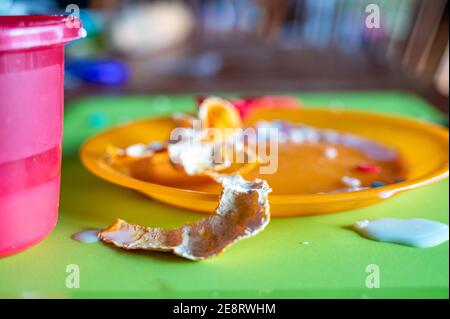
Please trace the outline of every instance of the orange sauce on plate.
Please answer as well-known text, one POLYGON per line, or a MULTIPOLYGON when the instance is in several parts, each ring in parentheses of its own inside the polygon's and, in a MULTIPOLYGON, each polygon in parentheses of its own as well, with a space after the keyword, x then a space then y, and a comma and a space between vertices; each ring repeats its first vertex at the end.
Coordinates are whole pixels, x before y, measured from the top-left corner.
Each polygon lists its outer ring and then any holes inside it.
MULTIPOLYGON (((257 177, 266 180, 273 190, 273 194, 314 194, 349 190, 349 186, 342 181, 343 175, 359 179, 362 187, 371 187, 373 182, 380 182, 387 185, 394 183, 399 179, 404 179, 407 173, 406 166, 400 155, 388 160, 374 159, 361 150, 357 148, 326 142, 296 144, 292 142, 284 142, 278 144, 278 168, 274 174, 261 174, 258 166, 242 176, 247 180, 251 180, 257 177), (373 164, 380 168, 380 173, 370 173, 362 172, 357 169, 358 164, 373 164), (337 150, 337 155, 333 158, 326 156, 326 151, 330 146, 337 150)), ((120 171, 136 179, 173 187, 198 191, 215 192, 220 192, 221 186, 205 176, 190 176, 181 170, 174 167, 167 156, 161 155, 153 158, 137 161, 125 166, 115 167, 120 171)), ((236 169, 239 164, 233 164, 229 171, 236 169)))

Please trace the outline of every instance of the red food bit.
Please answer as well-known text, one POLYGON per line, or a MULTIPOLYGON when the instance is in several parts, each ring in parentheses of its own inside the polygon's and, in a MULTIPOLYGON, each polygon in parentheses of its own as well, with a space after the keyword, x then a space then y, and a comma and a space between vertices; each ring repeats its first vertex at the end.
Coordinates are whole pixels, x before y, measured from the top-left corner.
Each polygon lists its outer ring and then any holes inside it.
POLYGON ((377 174, 381 172, 381 167, 375 164, 358 164, 356 167, 358 171, 365 173, 377 174))
POLYGON ((249 111, 252 109, 254 100, 252 99, 254 98, 243 98, 245 99, 240 99, 232 101, 232 103, 238 111, 242 119, 243 118, 249 113, 249 111))

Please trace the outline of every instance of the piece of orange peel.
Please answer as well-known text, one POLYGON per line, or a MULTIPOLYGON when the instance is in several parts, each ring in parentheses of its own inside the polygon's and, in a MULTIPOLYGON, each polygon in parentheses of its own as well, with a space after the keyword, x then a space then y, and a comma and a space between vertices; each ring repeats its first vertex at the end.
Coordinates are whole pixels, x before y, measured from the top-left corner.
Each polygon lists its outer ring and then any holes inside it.
POLYGON ((268 194, 271 190, 266 181, 258 179, 252 182, 246 181, 238 175, 220 177, 223 187, 218 206, 214 215, 202 219, 197 222, 189 223, 174 229, 164 229, 153 227, 145 227, 118 219, 108 228, 97 235, 101 240, 127 250, 153 250, 167 252, 171 252, 176 255, 191 260, 201 260, 218 255, 231 245, 240 240, 257 234, 267 226, 270 220, 270 209, 268 199, 268 194))
MULTIPOLYGON (((226 136, 228 128, 237 128, 242 126, 239 114, 229 102, 218 98, 208 98, 199 107, 199 118, 202 122, 203 127, 220 129, 222 164, 211 161, 195 166, 193 170, 189 168, 186 162, 176 162, 171 158, 172 165, 183 168, 188 175, 205 175, 222 184, 223 188, 215 214, 194 223, 189 223, 175 229, 164 229, 137 225, 118 219, 104 231, 99 232, 98 236, 103 242, 110 243, 118 247, 129 250, 141 249, 171 252, 178 256, 192 260, 200 260, 215 256, 234 243, 242 239, 255 235, 264 229, 270 221, 270 211, 268 199, 268 193, 272 191, 266 181, 258 179, 251 181, 246 181, 239 174, 246 170, 240 169, 235 171, 233 175, 227 175, 219 172, 229 167, 229 151, 227 142, 221 142, 234 136, 226 136)), ((153 156, 157 153, 152 150, 131 157, 126 150, 109 148, 109 157, 112 161, 119 160, 124 161, 153 156)), ((204 140, 200 134, 199 146, 210 147, 218 142, 214 139, 204 140)), ((241 149, 250 157, 257 159, 250 149, 245 147, 241 149)), ((180 117, 183 126, 187 124, 191 118, 180 117)), ((171 149, 175 144, 168 143, 165 149, 170 155, 171 149)), ((192 152, 192 147, 182 147, 180 152, 192 152)), ((139 149, 146 150, 142 145, 139 149)), ((258 163, 256 159, 254 166, 258 163)))

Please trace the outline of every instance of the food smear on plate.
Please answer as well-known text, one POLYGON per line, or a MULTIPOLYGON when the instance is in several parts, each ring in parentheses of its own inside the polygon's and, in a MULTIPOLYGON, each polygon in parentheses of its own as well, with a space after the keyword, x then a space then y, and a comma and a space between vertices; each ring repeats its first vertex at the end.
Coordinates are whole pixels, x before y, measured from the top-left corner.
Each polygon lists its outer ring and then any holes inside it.
POLYGON ((357 221, 353 226, 354 230, 363 236, 377 241, 395 243, 421 248, 432 247, 449 240, 449 229, 448 225, 438 222, 419 218, 407 219, 405 220, 393 218, 379 218, 381 219, 357 221))
MULTIPOLYGON (((362 136, 333 130, 313 127, 281 120, 273 120, 269 121, 258 121, 253 125, 257 128, 278 128, 279 134, 278 154, 279 162, 276 174, 262 175, 255 170, 244 177, 249 178, 264 178, 271 185, 274 194, 319 194, 358 191, 396 183, 400 179, 404 179, 407 174, 407 167, 401 155, 393 148, 362 136)), ((257 139, 263 139, 267 136, 259 134, 257 139)))
POLYGON ((200 260, 212 257, 219 254, 231 245, 240 240, 257 234, 267 226, 270 220, 270 212, 268 194, 271 190, 267 183, 263 180, 247 181, 238 175, 233 175, 221 178, 223 189, 215 214, 211 216, 192 223, 189 223, 174 229, 165 229, 153 227, 146 227, 134 224, 118 219, 107 229, 99 233, 99 237, 103 242, 110 243, 118 247, 129 250, 153 250, 167 252, 171 252, 176 255, 191 260, 200 260))
POLYGON ((113 145, 108 145, 105 154, 105 159, 111 163, 120 164, 124 164, 128 163, 137 159, 147 158, 151 157, 157 153, 164 152, 167 148, 165 144, 158 142, 151 142, 147 144, 139 143, 130 145, 125 148, 120 148, 113 145))
POLYGON ((238 173, 248 180, 258 178, 266 180, 273 189, 273 194, 279 195, 300 194, 320 194, 361 191, 373 188, 381 188, 405 179, 407 175, 407 167, 401 155, 393 148, 362 136, 323 128, 318 128, 282 120, 261 120, 241 128, 244 124, 239 120, 237 111, 233 109, 233 104, 224 99, 213 97, 201 100, 198 116, 187 114, 175 114, 174 119, 175 127, 179 129, 177 139, 171 139, 166 143, 167 147, 158 149, 158 153, 144 143, 130 146, 121 151, 118 156, 108 156, 115 159, 115 169, 140 180, 172 187, 219 193, 222 187, 207 176, 213 172, 227 174, 238 173), (263 147, 266 154, 276 152, 277 168, 273 174, 260 173, 261 164, 268 164, 258 155, 263 147), (272 139, 268 132, 274 128, 277 132, 276 150, 271 150, 272 144, 265 141, 272 139), (244 165, 236 165, 235 160, 241 152, 249 159, 244 165), (255 139, 246 139, 245 133, 246 129, 255 129, 255 139), (214 158, 210 155, 215 151, 214 158))

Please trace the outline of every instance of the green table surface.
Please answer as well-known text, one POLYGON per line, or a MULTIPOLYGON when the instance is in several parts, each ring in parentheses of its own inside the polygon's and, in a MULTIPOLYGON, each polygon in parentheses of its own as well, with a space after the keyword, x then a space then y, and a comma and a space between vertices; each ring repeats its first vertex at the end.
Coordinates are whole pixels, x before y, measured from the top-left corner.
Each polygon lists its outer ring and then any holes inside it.
MULTIPOLYGON (((88 298, 92 297, 221 298, 301 298, 315 297, 388 298, 428 297, 449 298, 449 249, 448 242, 432 248, 421 249, 367 240, 347 228, 357 220, 384 217, 397 217, 402 218, 421 217, 448 223, 449 207, 448 196, 449 184, 447 180, 399 195, 381 204, 361 209, 328 215, 273 219, 265 231, 254 237, 241 241, 218 257, 199 262, 188 261, 168 254, 153 252, 126 252, 101 243, 83 244, 70 239, 71 234, 84 229, 104 228, 117 217, 146 225, 175 227, 205 215, 168 206, 152 200, 134 191, 117 186, 97 178, 83 168, 78 157, 79 146, 85 138, 106 127, 144 116, 158 116, 175 111, 191 111, 194 107, 194 100, 190 95, 171 96, 144 96, 88 97, 77 101, 66 107, 62 183, 59 221, 51 235, 38 245, 24 252, 0 260, 0 297, 23 297, 88 298), (379 265, 380 288, 366 288, 366 267, 371 264, 379 265), (66 287, 67 267, 73 264, 79 267, 80 288, 66 287)), ((306 107, 355 108, 400 114, 434 122, 444 122, 444 117, 423 100, 413 95, 400 92, 331 92, 327 93, 296 93, 306 107)))

